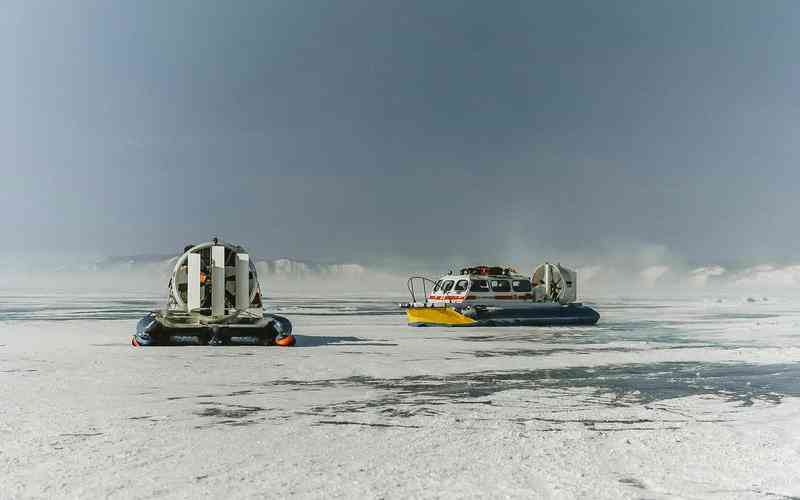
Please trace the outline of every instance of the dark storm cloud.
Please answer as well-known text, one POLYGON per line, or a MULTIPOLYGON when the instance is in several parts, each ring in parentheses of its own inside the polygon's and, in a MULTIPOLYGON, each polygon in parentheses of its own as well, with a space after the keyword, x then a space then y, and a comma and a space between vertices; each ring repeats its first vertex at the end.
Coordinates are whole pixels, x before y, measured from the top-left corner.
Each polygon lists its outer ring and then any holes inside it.
POLYGON ((337 2, 18 2, 6 6, 0 36, 6 76, 0 84, 0 148, 2 229, 22 249, 41 251, 57 243, 65 249, 119 254, 170 251, 213 234, 245 243, 260 255, 355 260, 511 257, 520 247, 542 252, 591 248, 612 241, 637 241, 663 246, 693 262, 791 258, 800 252, 800 237, 792 229, 800 204, 797 194, 798 65, 795 53, 800 9, 795 2, 379 2, 350 0, 337 2))

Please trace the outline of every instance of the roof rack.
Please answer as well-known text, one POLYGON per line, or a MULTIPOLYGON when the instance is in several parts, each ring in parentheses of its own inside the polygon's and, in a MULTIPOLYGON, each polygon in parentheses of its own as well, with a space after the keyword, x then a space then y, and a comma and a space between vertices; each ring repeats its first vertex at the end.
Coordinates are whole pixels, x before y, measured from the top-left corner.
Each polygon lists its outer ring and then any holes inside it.
POLYGON ((516 273, 516 270, 510 267, 491 266, 481 265, 480 266, 468 267, 461 269, 460 274, 465 275, 474 275, 497 276, 509 276, 514 273, 516 273))

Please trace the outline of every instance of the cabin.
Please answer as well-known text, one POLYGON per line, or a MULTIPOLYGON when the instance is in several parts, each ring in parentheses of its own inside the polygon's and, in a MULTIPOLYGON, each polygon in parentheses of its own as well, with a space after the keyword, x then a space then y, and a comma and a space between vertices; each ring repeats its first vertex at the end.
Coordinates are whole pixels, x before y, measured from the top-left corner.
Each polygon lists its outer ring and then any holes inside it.
MULTIPOLYGON (((516 303, 537 301, 537 294, 534 285, 529 277, 518 274, 513 269, 495 267, 479 266, 463 269, 457 274, 444 276, 435 282, 433 288, 427 298, 430 303, 450 304, 457 303, 467 305, 471 303, 486 305, 511 305, 516 303)), ((544 299, 544 290, 538 290, 540 299, 544 299)))

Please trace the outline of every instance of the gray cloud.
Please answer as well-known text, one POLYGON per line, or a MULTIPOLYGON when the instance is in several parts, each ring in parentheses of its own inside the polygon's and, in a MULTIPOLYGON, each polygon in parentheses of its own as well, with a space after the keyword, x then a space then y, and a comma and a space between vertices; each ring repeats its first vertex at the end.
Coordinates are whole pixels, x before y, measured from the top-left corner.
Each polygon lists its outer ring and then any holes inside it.
POLYGON ((9 2, 0 33, 0 49, 9 77, 0 80, 0 211, 0 231, 13 237, 17 251, 89 251, 95 254, 169 252, 214 234, 242 242, 261 255, 384 263, 389 260, 512 259, 525 252, 549 255, 630 240, 665 247, 693 266, 734 261, 789 260, 800 254, 800 236, 791 229, 800 210, 796 143, 798 68, 795 53, 800 6, 794 2, 503 2, 499 4, 448 2, 372 2, 356 0, 344 2, 20 2, 9 2))

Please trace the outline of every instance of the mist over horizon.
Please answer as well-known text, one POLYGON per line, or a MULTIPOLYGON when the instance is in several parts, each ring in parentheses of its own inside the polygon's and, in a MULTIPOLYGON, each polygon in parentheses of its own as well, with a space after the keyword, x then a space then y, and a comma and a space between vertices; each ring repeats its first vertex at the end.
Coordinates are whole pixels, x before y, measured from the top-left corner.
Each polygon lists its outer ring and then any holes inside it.
MULTIPOLYGON (((381 265, 355 261, 318 261, 288 258, 271 259, 252 253, 263 289, 269 294, 302 294, 310 296, 381 296, 393 299, 407 295, 406 278, 421 275, 434 279, 463 267, 480 263, 509 265, 522 274, 530 275, 536 266, 546 261, 557 262, 578 271, 579 293, 583 300, 624 297, 688 299, 693 298, 747 300, 762 300, 800 296, 800 263, 784 263, 764 262, 751 265, 722 265, 712 263, 698 267, 656 245, 629 245, 609 245, 592 252, 567 252, 553 258, 525 255, 509 261, 472 260, 461 258, 445 261, 416 262, 402 261, 381 265)), ((32 255, 0 258, 0 294, 33 293, 129 294, 163 295, 177 255, 160 254, 96 257, 86 255, 56 256, 32 255)))

